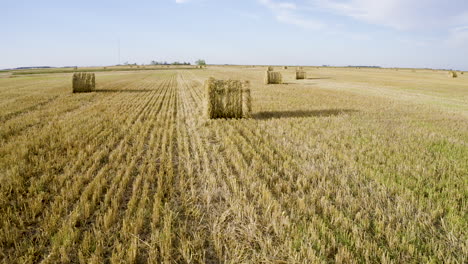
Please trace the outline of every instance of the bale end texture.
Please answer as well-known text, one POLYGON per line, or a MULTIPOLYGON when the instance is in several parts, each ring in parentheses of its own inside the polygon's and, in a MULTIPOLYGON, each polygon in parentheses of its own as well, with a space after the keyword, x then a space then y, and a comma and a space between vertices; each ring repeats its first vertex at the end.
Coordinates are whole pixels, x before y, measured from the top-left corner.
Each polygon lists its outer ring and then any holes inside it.
POLYGON ((306 72, 304 71, 296 71, 296 80, 306 79, 306 72))
POLYGON ((73 78, 73 93, 91 92, 96 89, 95 88, 95 74, 93 73, 74 73, 73 78))
POLYGON ((265 75, 265 81, 264 79, 265 84, 282 84, 282 76, 280 72, 267 71, 265 75))

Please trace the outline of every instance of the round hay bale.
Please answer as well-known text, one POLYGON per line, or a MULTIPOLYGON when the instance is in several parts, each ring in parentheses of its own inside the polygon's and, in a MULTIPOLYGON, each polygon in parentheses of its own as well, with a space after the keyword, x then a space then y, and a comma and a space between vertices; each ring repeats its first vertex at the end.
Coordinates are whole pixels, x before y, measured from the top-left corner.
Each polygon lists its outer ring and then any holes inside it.
POLYGON ((456 72, 454 71, 450 71, 448 74, 449 77, 453 78, 457 78, 458 76, 456 72))
POLYGON ((251 118, 252 116, 252 102, 250 86, 250 82, 249 81, 245 81, 243 82, 242 95, 242 113, 244 118, 251 118))
POLYGON ((296 71, 296 80, 306 79, 306 72, 304 71, 296 71))
POLYGON ((264 83, 267 84, 282 84, 282 76, 280 72, 267 71, 265 75, 264 83))
POLYGON ((249 86, 251 85, 248 81, 232 80, 217 80, 213 78, 209 78, 205 83, 205 111, 206 117, 210 119, 223 118, 236 118, 251 117, 251 99, 249 86))
POLYGON ((80 72, 82 73, 74 73, 72 81, 73 91, 73 93, 91 92, 96 89, 95 88, 95 74, 93 73, 86 73, 80 72))

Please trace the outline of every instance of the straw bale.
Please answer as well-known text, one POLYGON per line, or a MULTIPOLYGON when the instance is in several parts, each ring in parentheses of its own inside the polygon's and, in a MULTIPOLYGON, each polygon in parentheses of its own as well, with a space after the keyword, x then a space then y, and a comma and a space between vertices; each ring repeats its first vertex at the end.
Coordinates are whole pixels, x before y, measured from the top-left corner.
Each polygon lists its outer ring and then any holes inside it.
POLYGON ((81 72, 79 73, 75 73, 74 72, 72 84, 73 82, 73 93, 87 92, 91 92, 96 89, 95 88, 95 74, 93 73, 85 73, 81 72))

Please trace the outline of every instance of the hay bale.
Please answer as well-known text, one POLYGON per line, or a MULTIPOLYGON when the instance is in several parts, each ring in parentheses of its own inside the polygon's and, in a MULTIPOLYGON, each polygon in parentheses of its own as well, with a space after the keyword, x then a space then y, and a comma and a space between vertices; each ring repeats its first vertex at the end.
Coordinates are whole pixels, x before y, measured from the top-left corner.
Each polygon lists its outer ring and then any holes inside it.
POLYGON ((451 71, 448 73, 449 77, 453 78, 457 78, 458 76, 456 72, 455 71, 451 71))
POLYGON ((306 72, 304 71, 296 71, 296 80, 306 79, 306 72))
POLYGON ((74 73, 73 78, 73 93, 90 92, 92 92, 95 88, 95 74, 93 73, 74 73))
POLYGON ((205 103, 205 111, 206 117, 210 119, 223 118, 236 118, 251 117, 251 103, 250 88, 249 90, 250 83, 237 80, 217 80, 213 78, 209 78, 205 83, 205 90, 206 94, 205 103))
POLYGON ((289 68, 286 66, 284 66, 283 69, 286 70, 289 68))
POLYGON ((267 71, 272 71, 275 69, 271 66, 270 65, 267 69, 267 71))
POLYGON ((247 118, 251 118, 252 114, 252 103, 250 86, 250 82, 249 81, 245 81, 243 82, 242 97, 242 112, 244 117, 247 118))
POLYGON ((297 71, 303 71, 303 67, 302 66, 298 66, 300 67, 297 67, 297 71))
POLYGON ((265 79, 264 80, 265 84, 282 84, 282 76, 280 72, 267 71, 265 75, 265 79))

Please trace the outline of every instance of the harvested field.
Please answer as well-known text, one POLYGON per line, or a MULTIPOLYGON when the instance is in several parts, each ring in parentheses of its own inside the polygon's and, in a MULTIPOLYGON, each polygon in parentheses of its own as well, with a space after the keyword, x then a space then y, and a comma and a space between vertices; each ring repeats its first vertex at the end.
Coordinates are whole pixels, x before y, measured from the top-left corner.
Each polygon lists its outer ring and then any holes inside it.
POLYGON ((467 263, 467 243, 468 99, 468 79, 465 74, 453 79, 439 72, 420 70, 313 68, 314 78, 296 81, 293 74, 284 75, 284 84, 264 85, 265 67, 250 68, 210 66, 207 70, 178 69, 96 72, 97 85, 94 93, 70 94, 72 73, 19 75, 15 78, 0 78, 0 263, 11 263, 322 263, 335 262, 358 263, 467 263), (203 113, 205 96, 203 83, 211 76, 220 79, 250 80, 252 101, 252 118, 207 120, 203 113))

